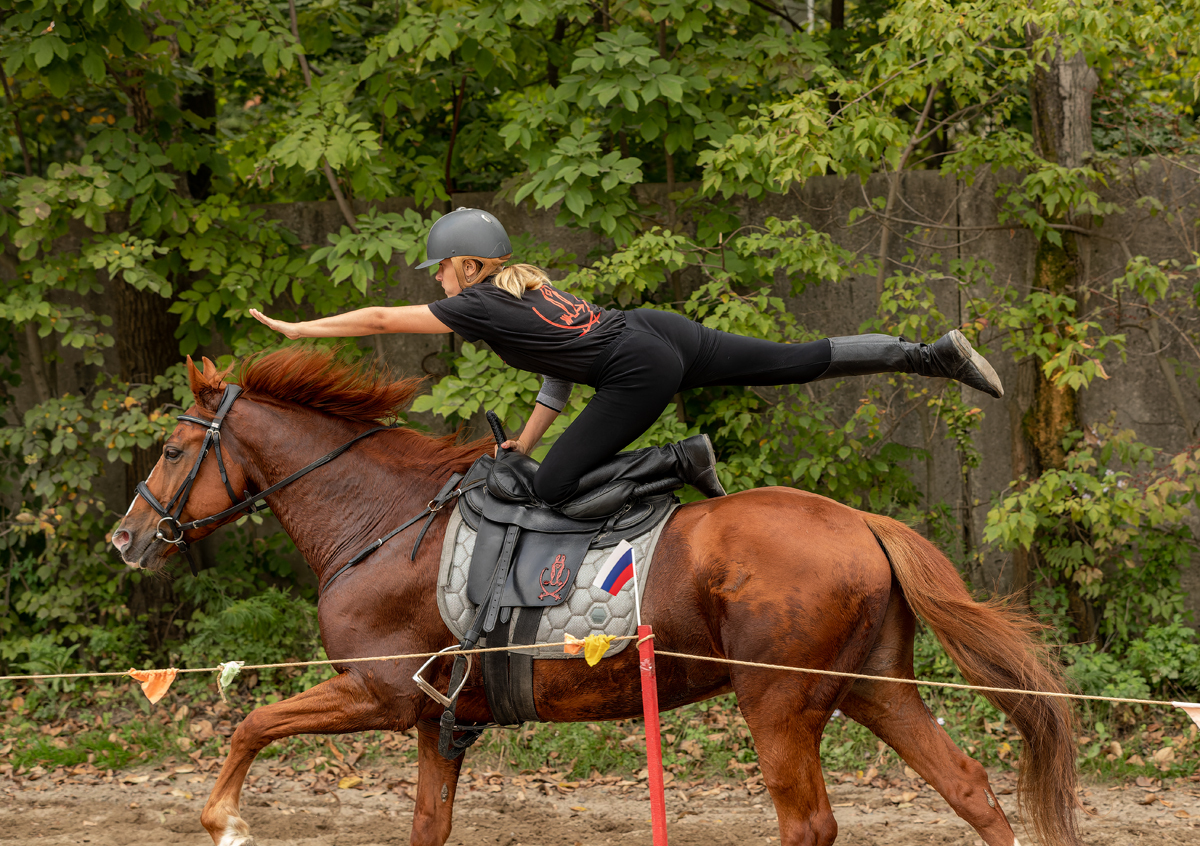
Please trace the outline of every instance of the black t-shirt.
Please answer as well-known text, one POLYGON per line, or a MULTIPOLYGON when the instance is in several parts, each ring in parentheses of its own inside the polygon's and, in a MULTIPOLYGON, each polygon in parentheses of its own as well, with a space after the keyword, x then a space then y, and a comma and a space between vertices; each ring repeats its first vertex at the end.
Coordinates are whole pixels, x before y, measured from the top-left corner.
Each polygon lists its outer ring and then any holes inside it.
POLYGON ((469 342, 485 341, 506 364, 528 371, 586 384, 589 369, 601 351, 625 329, 624 313, 618 310, 606 310, 547 284, 535 290, 527 290, 520 300, 487 280, 463 290, 460 294, 430 304, 430 309, 437 318, 469 342))

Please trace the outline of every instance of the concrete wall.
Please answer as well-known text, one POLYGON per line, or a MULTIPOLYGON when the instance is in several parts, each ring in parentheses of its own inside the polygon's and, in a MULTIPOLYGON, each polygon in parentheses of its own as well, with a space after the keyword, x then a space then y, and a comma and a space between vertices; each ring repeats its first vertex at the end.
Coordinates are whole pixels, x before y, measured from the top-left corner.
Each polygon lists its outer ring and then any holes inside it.
MULTIPOLYGON (((1184 301, 1173 305, 1173 326, 1160 322, 1157 346, 1152 342, 1146 312, 1096 298, 1088 305, 1103 305, 1106 329, 1127 333, 1129 350, 1125 362, 1112 357, 1106 365, 1112 378, 1082 394, 1082 415, 1087 422, 1105 422, 1114 414, 1117 425, 1135 429, 1142 440, 1171 453, 1194 444, 1200 412, 1200 392, 1195 378, 1179 377, 1173 392, 1159 360, 1166 356, 1200 367, 1200 356, 1175 328, 1189 332, 1199 315, 1184 301)), ((986 260, 994 267, 993 278, 1021 296, 1029 291, 1035 244, 1029 232, 998 226, 997 185, 1003 177, 984 172, 972 186, 922 170, 903 175, 894 217, 926 226, 897 222, 892 224, 890 273, 910 249, 924 268, 931 253, 986 260)), ((1019 363, 1002 350, 1003 334, 993 331, 984 338, 1008 392, 1002 401, 975 394, 985 415, 976 441, 984 462, 964 478, 954 446, 940 436, 930 438, 918 414, 910 415, 893 436, 901 443, 930 449, 930 461, 912 471, 932 501, 944 501, 956 508, 965 545, 979 549, 986 512, 994 498, 1013 479, 1022 418, 1032 398, 1032 363, 1019 363)), ((1123 270, 1128 250, 1156 259, 1176 259, 1186 266, 1198 241, 1195 227, 1175 225, 1169 216, 1133 208, 1133 197, 1155 195, 1169 211, 1196 205, 1197 170, 1144 162, 1131 164, 1102 198, 1126 205, 1128 212, 1105 220, 1095 236, 1083 239, 1088 277, 1098 288, 1123 270)), ((883 228, 878 218, 867 216, 848 226, 849 210, 864 206, 868 198, 886 196, 886 177, 876 176, 864 184, 830 177, 810 180, 800 191, 739 204, 743 224, 761 223, 768 216, 803 219, 843 247, 877 257, 883 228)), ((852 334, 875 313, 876 281, 873 277, 814 287, 793 298, 787 279, 776 279, 777 290, 805 326, 828 335, 852 334)), ((515 207, 486 194, 456 194, 453 205, 487 208, 514 234, 525 233, 576 254, 581 262, 607 248, 594 234, 554 226, 555 213, 515 207)), ((454 341, 443 336, 391 336, 381 339, 386 356, 398 373, 440 375, 443 367, 436 355, 454 341)), ((335 203, 329 202, 268 206, 268 213, 284 222, 307 244, 321 245, 345 223, 335 203)), ((430 272, 412 270, 397 256, 394 300, 424 304, 442 295, 430 272)), ((950 319, 966 319, 972 300, 988 293, 945 277, 934 284, 938 306, 950 319)), ((970 573, 976 584, 1006 589, 1012 571, 1007 556, 991 552, 970 573)), ((60 368, 58 390, 83 389, 89 379, 69 358, 60 368)), ((1193 611, 1200 612, 1200 567, 1184 573, 1193 611)), ((399 211, 413 205, 408 200, 377 203, 381 211, 399 211)), ((663 185, 642 188, 646 200, 662 200, 663 185)), ((32 402, 27 388, 17 389, 22 410, 32 402)), ((106 487, 121 488, 121 481, 113 478, 106 487)))

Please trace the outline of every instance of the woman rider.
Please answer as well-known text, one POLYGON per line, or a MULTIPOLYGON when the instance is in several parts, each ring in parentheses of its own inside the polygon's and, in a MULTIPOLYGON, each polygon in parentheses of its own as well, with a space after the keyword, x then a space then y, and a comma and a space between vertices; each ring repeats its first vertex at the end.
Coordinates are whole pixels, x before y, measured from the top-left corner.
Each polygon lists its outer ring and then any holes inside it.
POLYGON ((597 393, 551 448, 533 477, 534 495, 547 504, 560 505, 619 473, 622 478, 646 481, 676 475, 708 496, 722 495, 708 436, 696 436, 680 443, 625 452, 613 463, 616 454, 648 429, 679 390, 715 386, 774 386, 856 375, 893 372, 954 379, 998 398, 1004 393, 995 371, 956 329, 928 346, 881 334, 828 338, 801 344, 779 343, 712 330, 675 313, 646 309, 625 311, 604 309, 554 287, 541 269, 525 264, 503 267, 513 252, 506 231, 494 215, 463 207, 436 220, 427 237, 427 260, 417 267, 439 266, 436 276, 448 298, 428 305, 366 308, 312 321, 285 323, 251 310, 253 317, 290 338, 362 336, 383 333, 457 333, 469 342, 484 340, 509 365, 544 375, 534 409, 519 436, 502 444, 527 456, 565 406, 574 382, 594 386, 597 393))

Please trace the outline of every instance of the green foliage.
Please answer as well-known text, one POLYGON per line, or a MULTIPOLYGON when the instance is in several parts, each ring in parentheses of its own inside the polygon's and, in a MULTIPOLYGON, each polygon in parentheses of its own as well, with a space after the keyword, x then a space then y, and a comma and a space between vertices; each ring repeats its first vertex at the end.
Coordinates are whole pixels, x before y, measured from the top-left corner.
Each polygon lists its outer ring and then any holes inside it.
MULTIPOLYGON (((816 176, 867 177, 931 166, 970 185, 986 167, 997 173, 1001 223, 1061 246, 1068 216, 1101 219, 1129 208, 1171 216, 1179 231, 1191 231, 1189 213, 1141 197, 1122 204, 1100 202, 1100 188, 1123 178, 1117 155, 1194 150, 1198 37, 1193 4, 1072 5, 1055 2, 908 0, 849 7, 844 30, 790 24, 763 4, 737 0, 612 0, 598 8, 580 0, 435 0, 377 5, 299 4, 295 36, 288 7, 280 3, 168 0, 133 3, 12 0, 0 18, 6 144, 0 145, 0 272, 0 385, 16 384, 30 335, 40 340, 47 367, 77 368, 79 392, 68 395, 49 377, 50 397, 20 408, 5 394, 0 542, 11 604, 0 618, 0 662, 104 668, 186 654, 196 660, 253 641, 272 656, 313 655, 310 596, 297 587, 281 539, 249 538, 199 578, 179 576, 171 628, 152 651, 127 598, 145 575, 119 574, 104 539, 123 503, 102 502, 95 481, 168 432, 176 407, 189 404, 181 367, 131 385, 115 370, 114 285, 152 293, 178 322, 171 354, 251 353, 278 341, 247 309, 295 320, 369 304, 390 304, 395 265, 419 257, 425 230, 454 190, 485 190, 556 212, 559 225, 589 228, 607 240, 577 262, 552 245, 517 239, 517 256, 561 272, 561 284, 608 307, 672 309, 715 328, 793 344, 828 335, 829 326, 788 313, 788 296, 878 277, 877 312, 860 327, 928 341, 957 326, 982 346, 1000 334, 1015 357, 1033 357, 1055 386, 1086 392, 1127 340, 1095 303, 1165 318, 1195 298, 1196 263, 1130 254, 1126 269, 1087 292, 1018 294, 966 249, 942 249, 914 228, 908 255, 882 269, 871 245, 851 251, 797 218, 758 220, 744 200, 795 190, 816 176), (1058 49, 1083 55, 1101 77, 1096 157, 1075 169, 1050 160, 1034 140, 1029 85, 1058 49), (331 199, 331 180, 359 213, 321 244, 306 244, 262 205, 331 199), (362 201, 411 195, 417 207, 385 214, 362 201), (968 294, 952 313, 931 292, 952 283, 968 294), (673 193, 650 193, 647 184, 670 182, 673 193)), ((1197 454, 1167 463, 1131 436, 1102 428, 1070 435, 1068 466, 1016 484, 991 512, 987 538, 1004 549, 1037 547, 1048 614, 1061 607, 1066 583, 1098 606, 1108 647, 1115 651, 1174 623, 1181 604, 1177 573, 1195 544, 1182 518, 1194 500, 1197 454)), ((952 522, 944 505, 923 499, 912 475, 926 452, 897 441, 896 429, 912 414, 955 442, 963 473, 979 464, 979 410, 957 388, 890 377, 781 390, 709 388, 681 397, 634 446, 709 432, 717 443, 722 478, 732 491, 769 483, 804 486, 849 503, 938 524, 952 522)), ((510 372, 491 352, 467 343, 418 407, 460 423, 487 406, 517 429, 539 389, 537 377, 510 372)), ((832 226, 882 219, 897 237, 908 224, 883 196, 865 197, 832 226)), ((590 396, 582 387, 548 436, 545 449, 590 396)))
POLYGON ((1182 612, 1184 596, 1179 583, 1179 569, 1189 561, 1195 540, 1186 522, 1200 482, 1195 466, 1199 456, 1190 452, 1175 456, 1168 465, 1158 464, 1154 450, 1138 442, 1132 430, 1116 431, 1106 424, 1093 431, 1071 433, 1065 468, 1047 470, 1037 479, 1017 481, 989 515, 984 537, 1006 549, 1036 547, 1053 584, 1074 583, 1081 595, 1095 602, 1101 610, 1100 634, 1108 641, 1123 643, 1153 623, 1170 621, 1182 612))

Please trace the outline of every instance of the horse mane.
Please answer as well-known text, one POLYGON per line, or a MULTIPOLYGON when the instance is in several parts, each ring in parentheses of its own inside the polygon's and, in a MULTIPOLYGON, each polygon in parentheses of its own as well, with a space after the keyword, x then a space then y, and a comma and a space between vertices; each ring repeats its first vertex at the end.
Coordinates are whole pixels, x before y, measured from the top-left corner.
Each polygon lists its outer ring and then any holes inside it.
MULTIPOLYGON (((207 359, 203 359, 204 371, 199 369, 188 359, 192 390, 201 406, 215 413, 228 375, 236 366, 238 383, 248 395, 264 396, 356 422, 374 424, 393 422, 412 401, 426 380, 418 377, 394 379, 386 366, 366 359, 356 363, 346 360, 339 349, 306 345, 293 345, 273 352, 256 354, 221 372, 207 359)), ((460 473, 487 449, 486 439, 458 445, 457 433, 437 438, 403 427, 406 457, 415 464, 432 467, 449 467, 460 473)))

